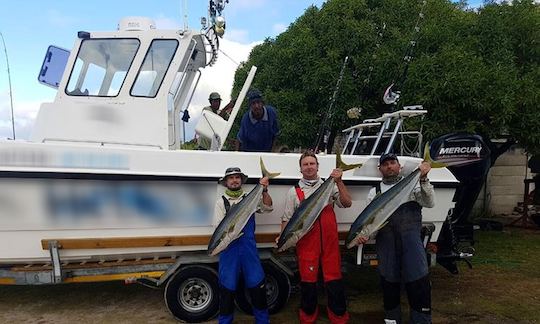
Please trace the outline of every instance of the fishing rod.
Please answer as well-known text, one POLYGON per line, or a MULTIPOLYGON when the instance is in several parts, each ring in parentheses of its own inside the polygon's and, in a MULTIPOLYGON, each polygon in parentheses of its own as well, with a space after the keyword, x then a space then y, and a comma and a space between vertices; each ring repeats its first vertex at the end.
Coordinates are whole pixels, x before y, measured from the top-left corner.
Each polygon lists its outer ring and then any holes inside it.
MULTIPOLYGON (((360 106, 358 107, 351 108, 347 110, 347 116, 352 119, 356 119, 360 118, 361 113, 366 101, 366 92, 370 82, 374 70, 373 61, 377 56, 376 51, 380 48, 383 37, 386 30, 386 23, 382 23, 381 28, 374 27, 378 29, 375 44, 375 48, 371 55, 372 60, 368 68, 367 76, 362 80, 362 87, 360 91, 361 101, 360 106)), ((356 78, 358 74, 356 70, 353 72, 353 76, 356 78)), ((355 66, 354 61, 353 62, 353 66, 355 66)))
POLYGON ((322 143, 323 145, 322 149, 325 150, 329 139, 330 133, 329 126, 328 124, 331 119, 333 112, 334 107, 343 77, 345 69, 349 60, 349 56, 346 56, 342 65, 340 72, 330 103, 329 107, 327 110, 319 129, 317 136, 317 140, 315 144, 315 148, 314 151, 317 152, 319 151, 319 147, 322 143))
POLYGON ((383 100, 386 104, 390 105, 394 105, 394 109, 399 103, 399 100, 401 96, 401 89, 406 81, 409 65, 413 58, 413 53, 419 38, 420 25, 424 18, 424 10, 426 6, 427 1, 423 0, 422 5, 415 24, 412 37, 407 46, 401 65, 402 72, 399 74, 399 68, 396 77, 392 83, 385 91, 383 96, 383 100))
POLYGON ((0 31, 0 37, 2 40, 3 45, 5 54, 7 68, 7 72, 9 88, 10 104, 11 110, 12 128, 13 140, 15 140, 16 139, 15 128, 14 114, 13 101, 12 86, 10 72, 7 48, 5 44, 4 38, 2 33, 0 31))
MULTIPOLYGON (((347 66, 349 60, 349 56, 346 56, 342 65, 340 72, 333 94, 329 107, 321 124, 317 136, 317 140, 315 144, 315 152, 318 152, 320 146, 322 143, 322 150, 325 150, 329 140, 331 131, 329 126, 333 113, 334 106, 339 92, 341 83, 343 79, 345 69, 347 66)), ((367 77, 363 80, 363 84, 362 89, 360 93, 363 94, 367 88, 371 78, 374 69, 373 65, 369 65, 367 77)), ((376 49, 378 49, 386 28, 386 24, 383 23, 381 31, 377 33, 378 39, 375 45, 376 49)), ((357 108, 356 112, 351 113, 360 115, 361 108, 357 108)), ((365 101, 365 96, 362 96, 362 106, 365 101)), ((376 53, 371 56, 376 57, 376 53)), ((349 114, 349 111, 346 112, 349 114)))

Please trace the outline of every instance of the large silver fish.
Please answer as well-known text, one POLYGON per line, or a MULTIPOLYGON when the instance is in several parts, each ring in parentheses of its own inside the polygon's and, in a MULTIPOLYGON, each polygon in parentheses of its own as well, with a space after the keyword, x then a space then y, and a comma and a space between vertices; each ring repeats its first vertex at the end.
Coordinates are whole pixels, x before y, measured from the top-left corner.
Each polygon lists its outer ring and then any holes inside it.
MULTIPOLYGON (((258 208, 264 187, 259 183, 253 188, 247 196, 242 199, 239 203, 232 206, 221 221, 215 230, 208 244, 208 254, 214 256, 226 249, 233 241, 237 239, 243 234, 243 230, 250 218, 257 209, 258 208)), ((267 171, 261 157, 260 162, 261 170, 263 177, 273 178, 277 177, 280 173, 271 173, 267 171)))
POLYGON ((391 188, 373 199, 369 205, 364 209, 352 224, 346 240, 346 244, 348 248, 356 247, 359 237, 368 237, 375 232, 384 226, 388 219, 401 205, 410 200, 411 193, 416 186, 420 177, 420 169, 414 171, 391 188))
MULTIPOLYGON (((357 245, 360 237, 368 237, 380 229, 386 224, 389 217, 403 204, 411 200, 411 195, 420 178, 420 169, 417 168, 391 188, 385 192, 376 196, 364 210, 360 214, 352 224, 345 243, 349 249, 357 245)), ((433 168, 438 168, 447 166, 443 163, 432 161, 429 151, 429 146, 426 145, 424 156, 424 160, 430 163, 433 168)))
MULTIPOLYGON (((278 240, 277 247, 279 252, 285 251, 291 247, 295 246, 298 241, 306 234, 307 234, 319 216, 325 206, 327 205, 333 191, 335 180, 329 176, 317 190, 306 199, 302 201, 283 230, 278 240)), ((336 167, 341 169, 344 171, 350 170, 361 166, 361 164, 356 164, 346 165, 341 159, 341 155, 337 152, 336 159, 336 167)))

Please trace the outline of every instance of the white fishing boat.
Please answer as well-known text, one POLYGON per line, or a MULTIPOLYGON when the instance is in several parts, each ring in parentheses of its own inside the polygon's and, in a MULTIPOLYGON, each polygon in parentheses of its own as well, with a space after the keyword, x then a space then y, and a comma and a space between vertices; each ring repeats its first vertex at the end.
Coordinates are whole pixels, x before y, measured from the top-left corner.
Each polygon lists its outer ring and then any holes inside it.
MULTIPOLYGON (((250 189, 260 176, 259 161, 261 156, 269 170, 282 174, 271 182, 270 191, 275 205, 273 213, 257 216, 257 238, 261 251, 271 248, 279 231, 287 191, 300 177, 298 166, 299 154, 233 152, 221 150, 257 69, 252 68, 228 122, 205 110, 196 128, 199 134, 213 139, 214 151, 182 150, 184 123, 179 118, 189 106, 202 69, 216 61, 219 47, 218 26, 213 25, 202 32, 156 29, 151 19, 125 18, 119 24, 117 30, 106 32, 80 32, 71 52, 52 47, 48 50, 39 79, 58 88, 54 102, 42 104, 36 119, 33 134, 29 141, 0 141, 0 283, 25 284, 68 282, 78 275, 74 272, 66 275, 70 263, 82 272, 86 263, 97 262, 103 264, 145 260, 183 260, 183 264, 196 262, 211 263, 217 259, 203 258, 213 228, 212 221, 215 201, 223 194, 223 187, 216 183, 228 166, 239 166, 250 178, 246 190, 250 189), (25 272, 19 276, 1 269, 31 269, 35 266, 47 266, 51 276, 32 276, 25 272), (188 262, 185 256, 195 256, 188 262)), ((345 163, 364 163, 363 167, 344 173, 344 179, 352 195, 353 207, 336 211, 342 238, 364 206, 368 190, 381 179, 377 169, 378 154, 375 150, 366 155, 353 154, 357 148, 345 147, 343 159, 345 163)), ((430 179, 435 187, 436 208, 424 210, 424 223, 434 226, 428 240, 435 242, 449 211, 454 205, 453 198, 457 180, 446 168, 430 171, 430 179)), ((320 175, 327 177, 335 165, 335 155, 319 155, 320 175)), ((149 269, 145 276, 159 278, 163 284, 179 266, 171 270, 166 267, 149 269)), ((407 109, 382 118, 379 123, 421 114, 418 110, 407 109)), ((414 168, 421 162, 420 157, 402 156, 399 161, 407 168, 414 168)), ((197 307, 189 307, 179 298, 183 309, 197 313, 197 307)), ((167 304, 176 317, 186 319, 171 306, 167 304)), ((213 315, 211 310, 196 318, 203 319, 213 315)), ((139 268, 133 278, 145 277, 139 268)), ((352 131, 349 140, 361 139, 352 131)), ((106 278, 126 279, 130 276, 106 278)))

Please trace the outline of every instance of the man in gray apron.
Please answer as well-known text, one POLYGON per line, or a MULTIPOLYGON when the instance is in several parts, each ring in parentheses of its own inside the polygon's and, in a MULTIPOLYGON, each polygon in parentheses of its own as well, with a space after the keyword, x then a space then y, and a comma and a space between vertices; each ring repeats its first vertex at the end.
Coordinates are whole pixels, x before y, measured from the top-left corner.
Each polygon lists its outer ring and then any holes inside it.
MULTIPOLYGON (((434 207, 434 190, 427 177, 431 167, 428 162, 422 162, 419 168, 421 172, 420 183, 411 194, 411 201, 403 204, 392 214, 387 223, 376 235, 376 247, 379 263, 378 267, 381 278, 386 324, 401 324, 400 294, 401 286, 403 283, 408 296, 410 308, 410 323, 431 323, 431 290, 426 253, 421 239, 422 217, 421 211, 422 207, 434 207)), ((379 162, 379 169, 382 175, 382 182, 370 191, 367 198, 368 205, 377 195, 389 189, 403 178, 400 174, 401 166, 396 155, 391 153, 381 155, 379 162)), ((364 243, 369 238, 363 238, 360 244, 364 243)))

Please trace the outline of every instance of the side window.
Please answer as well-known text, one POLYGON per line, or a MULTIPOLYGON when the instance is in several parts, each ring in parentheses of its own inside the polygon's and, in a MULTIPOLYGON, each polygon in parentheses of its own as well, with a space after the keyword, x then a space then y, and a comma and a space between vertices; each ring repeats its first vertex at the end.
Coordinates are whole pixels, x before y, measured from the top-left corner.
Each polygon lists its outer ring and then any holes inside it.
POLYGON ((157 94, 178 46, 178 40, 171 40, 161 39, 161 40, 153 40, 143 62, 131 91, 131 96, 148 97, 155 97, 157 94))
POLYGON ((43 84, 50 86, 54 88, 58 88, 60 82, 64 72, 69 57, 70 51, 51 45, 47 50, 38 78, 38 81, 43 84))
POLYGON ((80 47, 75 64, 71 73, 65 93, 72 96, 99 96, 108 97, 117 96, 124 82, 125 78, 139 47, 140 43, 139 39, 88 39, 83 41, 80 47))

